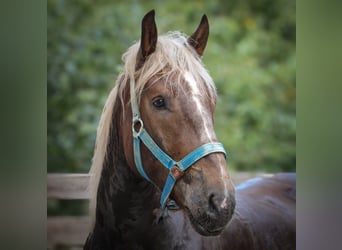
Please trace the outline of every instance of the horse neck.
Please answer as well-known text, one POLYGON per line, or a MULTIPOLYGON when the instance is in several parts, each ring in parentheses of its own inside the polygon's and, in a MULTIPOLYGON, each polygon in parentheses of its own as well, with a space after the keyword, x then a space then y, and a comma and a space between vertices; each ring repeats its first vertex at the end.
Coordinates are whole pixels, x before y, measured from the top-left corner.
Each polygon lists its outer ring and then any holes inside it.
MULTIPOLYGON (((120 121, 113 120, 107 152, 102 171, 97 193, 96 219, 95 230, 99 228, 103 231, 110 232, 112 238, 116 234, 122 234, 118 237, 124 238, 123 234, 128 234, 142 228, 147 228, 142 225, 149 223, 151 225, 153 207, 158 207, 158 199, 155 188, 141 177, 135 175, 130 169, 125 158, 123 150, 123 142, 121 136, 122 134, 120 130, 123 127, 120 121)), ((121 108, 116 105, 117 107, 112 114, 118 114, 116 109, 121 108)), ((116 115, 115 117, 121 117, 116 115)))
POLYGON ((148 213, 151 202, 153 199, 153 187, 148 183, 140 178, 135 176, 129 169, 124 161, 117 161, 112 166, 108 165, 104 166, 99 184, 97 195, 97 207, 96 216, 103 216, 108 225, 102 225, 111 227, 118 226, 119 222, 128 219, 134 219, 134 217, 143 215, 144 213, 148 213))

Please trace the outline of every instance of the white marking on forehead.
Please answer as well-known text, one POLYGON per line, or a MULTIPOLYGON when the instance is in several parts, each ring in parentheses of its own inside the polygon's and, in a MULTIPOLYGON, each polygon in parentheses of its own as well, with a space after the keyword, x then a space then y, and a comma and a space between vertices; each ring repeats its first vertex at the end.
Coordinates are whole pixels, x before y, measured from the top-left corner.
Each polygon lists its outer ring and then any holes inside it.
MULTIPOLYGON (((203 112, 205 110, 204 107, 203 103, 200 102, 201 92, 199 87, 192 75, 188 72, 185 72, 184 76, 185 80, 189 83, 190 91, 190 96, 193 100, 196 105, 197 109, 197 113, 198 111, 202 120, 203 127, 206 137, 207 138, 205 138, 207 142, 212 142, 212 134, 209 130, 207 126, 207 123, 205 119, 209 119, 208 115, 203 112)), ((220 164, 220 173, 223 185, 225 197, 228 197, 228 187, 225 179, 226 173, 225 164, 220 164)), ((224 200, 221 204, 221 206, 225 206, 226 198, 224 200)), ((218 155, 215 156, 218 157, 218 155)))
POLYGON ((200 95, 200 91, 198 86, 193 77, 189 72, 185 72, 184 76, 186 81, 189 83, 190 89, 193 95, 197 95, 198 96, 200 95))
POLYGON ((185 72, 184 76, 186 81, 189 83, 190 91, 190 96, 193 100, 196 105, 197 109, 197 111, 198 113, 199 111, 202 122, 202 126, 204 130, 206 136, 207 142, 212 142, 212 137, 207 125, 206 119, 208 119, 208 115, 206 115, 204 111, 205 109, 204 105, 200 102, 201 93, 198 84, 193 77, 189 72, 185 72))

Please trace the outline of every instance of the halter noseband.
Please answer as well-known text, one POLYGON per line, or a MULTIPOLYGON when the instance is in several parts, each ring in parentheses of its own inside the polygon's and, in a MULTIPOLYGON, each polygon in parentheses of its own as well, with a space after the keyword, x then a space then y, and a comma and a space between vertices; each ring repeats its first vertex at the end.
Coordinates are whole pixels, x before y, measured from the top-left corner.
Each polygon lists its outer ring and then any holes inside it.
POLYGON ((134 161, 137 169, 141 175, 143 177, 148 181, 156 186, 157 186, 148 176, 144 170, 141 159, 140 142, 142 142, 160 162, 165 167, 170 171, 164 186, 160 201, 161 207, 164 208, 167 200, 177 180, 183 175, 185 170, 192 166, 196 162, 202 158, 212 153, 223 153, 226 158, 226 153, 222 144, 220 143, 206 143, 196 149, 177 162, 164 152, 154 141, 145 129, 140 114, 135 93, 135 84, 134 79, 130 79, 130 89, 132 113, 133 118, 132 121, 133 145, 134 153, 134 161), (139 127, 137 132, 136 127, 139 127))

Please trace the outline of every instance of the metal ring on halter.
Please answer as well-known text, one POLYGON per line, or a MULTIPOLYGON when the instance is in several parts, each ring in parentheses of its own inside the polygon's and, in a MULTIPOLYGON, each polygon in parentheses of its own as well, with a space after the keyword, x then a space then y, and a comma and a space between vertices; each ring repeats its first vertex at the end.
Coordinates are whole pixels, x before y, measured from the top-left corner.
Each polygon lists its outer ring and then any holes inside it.
POLYGON ((142 132, 144 126, 143 122, 139 117, 135 117, 134 119, 133 117, 132 126, 133 137, 135 138, 139 137, 142 132), (137 131, 136 132, 135 127, 137 124, 141 124, 140 125, 139 131, 137 131))

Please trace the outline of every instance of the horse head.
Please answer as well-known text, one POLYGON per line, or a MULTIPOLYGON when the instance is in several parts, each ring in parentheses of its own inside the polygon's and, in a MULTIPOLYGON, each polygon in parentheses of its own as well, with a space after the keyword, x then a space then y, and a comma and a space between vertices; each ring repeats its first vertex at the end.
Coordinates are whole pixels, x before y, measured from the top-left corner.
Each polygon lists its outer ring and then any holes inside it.
MULTIPOLYGON (((201 235, 218 235, 225 227, 232 217, 235 206, 234 188, 227 170, 224 149, 218 142, 214 129, 214 111, 217 97, 214 83, 201 62, 201 57, 205 49, 209 33, 209 24, 206 16, 204 15, 196 31, 188 38, 176 33, 158 37, 153 10, 145 15, 142 21, 141 41, 129 51, 134 51, 134 55, 130 52, 123 56, 127 64, 130 57, 134 58, 134 65, 121 82, 125 113, 122 130, 124 145, 124 151, 129 167, 136 175, 143 176, 161 190, 164 190, 170 178, 172 184, 164 198, 172 198, 180 208, 185 210, 194 228, 201 235), (147 147, 141 134, 142 128, 144 133, 148 134, 148 139, 153 141, 152 146, 147 147), (189 166, 182 168, 181 163, 188 160, 189 166), (163 159, 157 159, 160 153, 163 159), (139 147, 139 153, 134 151, 139 147), (152 151, 158 148, 157 153, 152 151), (137 165, 141 164, 141 170, 137 165)), ((161 202, 162 208, 165 202, 161 202)))

